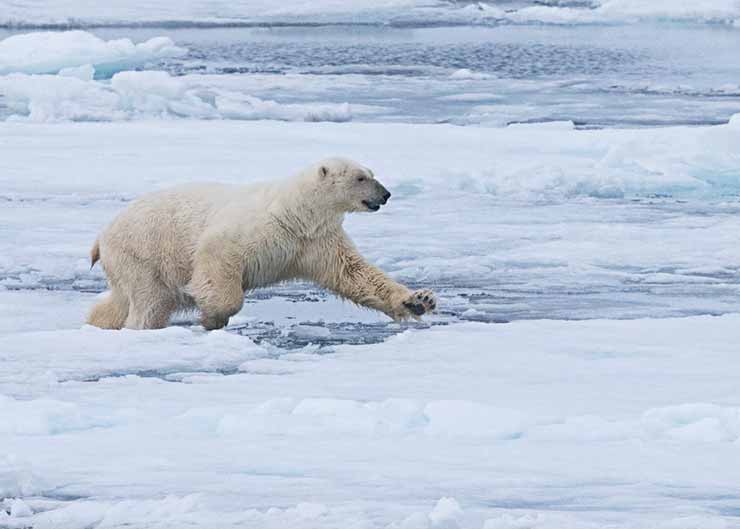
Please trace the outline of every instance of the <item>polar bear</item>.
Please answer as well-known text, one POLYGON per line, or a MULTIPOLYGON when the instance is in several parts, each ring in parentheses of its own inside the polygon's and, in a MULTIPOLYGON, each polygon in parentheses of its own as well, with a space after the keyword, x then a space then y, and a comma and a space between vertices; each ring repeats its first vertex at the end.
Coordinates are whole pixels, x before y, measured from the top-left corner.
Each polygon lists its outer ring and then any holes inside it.
POLYGON ((172 314, 179 310, 200 309, 202 326, 209 330, 221 328, 242 308, 245 292, 280 282, 297 279, 310 280, 357 304, 381 311, 395 320, 418 318, 436 307, 436 298, 429 289, 412 292, 363 259, 342 227, 345 213, 378 210, 392 195, 375 179, 372 171, 350 160, 334 158, 323 161, 282 182, 241 186, 211 183, 186 185, 146 195, 134 202, 113 220, 97 239, 91 252, 92 266, 100 259, 108 279, 110 293, 92 308, 88 324, 107 329, 152 329, 166 327, 172 314))

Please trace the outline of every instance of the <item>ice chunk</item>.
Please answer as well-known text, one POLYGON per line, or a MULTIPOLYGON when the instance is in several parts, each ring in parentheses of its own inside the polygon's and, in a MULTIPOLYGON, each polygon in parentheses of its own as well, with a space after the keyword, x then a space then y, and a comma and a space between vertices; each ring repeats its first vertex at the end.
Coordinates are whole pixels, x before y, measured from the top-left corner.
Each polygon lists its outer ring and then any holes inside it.
POLYGON ((271 119, 286 121, 295 121, 318 122, 324 121, 333 122, 350 122, 355 115, 371 115, 382 111, 383 107, 371 105, 340 103, 281 103, 271 100, 260 99, 254 96, 232 92, 220 92, 215 99, 215 105, 222 118, 229 119, 248 120, 271 119))
POLYGON ((446 529, 459 529, 459 520, 463 513, 459 504, 454 498, 446 497, 442 497, 437 503, 433 509, 429 514, 429 519, 431 520, 433 528, 446 529))
POLYGON ((21 499, 15 499, 10 501, 10 516, 14 518, 24 518, 32 516, 33 512, 29 506, 21 499))
POLYGON ((38 122, 77 121, 113 121, 133 119, 172 118, 177 117, 203 119, 213 119, 305 121, 309 122, 326 121, 343 122, 350 121, 354 115, 373 114, 383 109, 374 106, 343 103, 281 103, 231 91, 216 87, 202 87, 197 77, 184 79, 159 71, 128 71, 116 73, 109 81, 92 81, 92 65, 64 68, 59 75, 30 75, 18 73, 0 77, 0 93, 11 112, 11 119, 38 122))
POLYGON ((740 409, 731 407, 724 407, 712 404, 697 403, 699 404, 685 404, 648 410, 642 417, 642 425, 646 436, 653 438, 663 438, 694 442, 733 442, 740 438, 740 409))
POLYGON ((323 326, 313 325, 296 325, 291 328, 290 334, 303 339, 325 339, 331 336, 331 331, 327 328, 323 326))
POLYGON ((442 497, 437 502, 431 512, 427 513, 421 512, 416 512, 411 514, 398 523, 391 524, 388 529, 460 529, 459 521, 464 513, 456 499, 449 497, 442 497))
POLYGON ((164 72, 154 71, 137 72, 128 71, 118 73, 111 78, 110 85, 118 97, 118 107, 129 116, 165 116, 169 115, 200 118, 219 117, 215 107, 187 87, 184 83, 164 72))
POLYGON ((463 80, 488 79, 492 75, 481 72, 476 72, 469 69, 462 68, 455 71, 450 74, 450 79, 463 80))
POLYGON ((58 76, 68 77, 72 77, 77 78, 84 81, 90 81, 94 78, 95 70, 93 66, 89 64, 79 66, 64 68, 59 72, 58 76))
MULTIPOLYGON (((69 120, 92 121, 119 120, 127 117, 119 108, 120 99, 117 94, 98 82, 81 80, 77 75, 69 75, 72 70, 66 70, 65 75, 49 76, 51 75, 33 76, 22 74, 13 74, 0 78, 0 92, 4 97, 4 101, 16 119, 20 117, 35 122, 49 122, 69 120)), ((76 74, 83 74, 79 69, 76 74)))
POLYGON ((143 65, 148 62, 166 57, 181 56, 187 52, 186 48, 178 47, 169 37, 156 37, 135 45, 130 39, 119 39, 106 41, 88 32, 82 31, 70 31, 66 32, 39 32, 15 35, 0 41, 0 75, 17 72, 34 74, 49 73, 57 73, 64 69, 91 64, 100 72, 112 72, 143 65))

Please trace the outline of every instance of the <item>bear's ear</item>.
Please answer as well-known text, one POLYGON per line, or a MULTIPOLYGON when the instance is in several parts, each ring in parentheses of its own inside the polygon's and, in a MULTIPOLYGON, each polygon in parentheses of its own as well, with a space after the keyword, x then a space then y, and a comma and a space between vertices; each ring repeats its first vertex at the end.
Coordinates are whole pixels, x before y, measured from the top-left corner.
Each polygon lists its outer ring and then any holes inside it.
POLYGON ((321 167, 320 165, 318 172, 321 179, 323 179, 327 177, 329 172, 327 167, 322 165, 321 167))

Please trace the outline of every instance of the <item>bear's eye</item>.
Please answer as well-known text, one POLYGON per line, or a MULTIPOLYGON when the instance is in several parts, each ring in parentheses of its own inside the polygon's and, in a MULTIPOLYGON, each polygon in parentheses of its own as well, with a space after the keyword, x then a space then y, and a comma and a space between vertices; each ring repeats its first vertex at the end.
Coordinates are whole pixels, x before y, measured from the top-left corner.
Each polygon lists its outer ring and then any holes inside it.
POLYGON ((364 176, 359 176, 357 179, 358 182, 364 182, 366 179, 366 177, 364 176))

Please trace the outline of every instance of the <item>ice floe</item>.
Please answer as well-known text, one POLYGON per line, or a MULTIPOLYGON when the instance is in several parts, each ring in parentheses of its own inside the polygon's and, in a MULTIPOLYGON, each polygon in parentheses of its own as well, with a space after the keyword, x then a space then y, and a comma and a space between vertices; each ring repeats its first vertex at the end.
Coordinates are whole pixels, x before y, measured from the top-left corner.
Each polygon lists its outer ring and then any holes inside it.
POLYGON ((164 57, 174 57, 184 55, 187 50, 174 44, 169 37, 156 37, 135 45, 130 39, 118 39, 106 41, 88 32, 82 31, 69 31, 67 32, 38 32, 13 35, 0 41, 0 75, 12 73, 43 74, 54 74, 69 68, 91 65, 99 72, 103 73, 135 68, 164 57))

